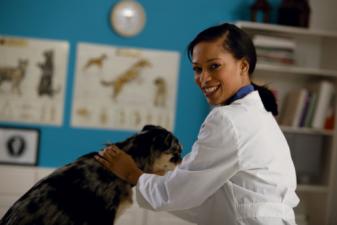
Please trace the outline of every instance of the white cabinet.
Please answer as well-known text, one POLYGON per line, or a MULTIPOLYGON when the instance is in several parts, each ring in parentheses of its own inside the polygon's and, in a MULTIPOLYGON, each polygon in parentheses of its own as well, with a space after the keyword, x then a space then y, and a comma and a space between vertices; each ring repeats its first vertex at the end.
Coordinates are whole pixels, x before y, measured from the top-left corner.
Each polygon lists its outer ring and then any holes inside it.
MULTIPOLYGON (((283 38, 291 41, 296 44, 292 52, 295 62, 294 64, 274 63, 266 62, 267 60, 258 62, 252 80, 259 84, 265 84, 275 91, 281 113, 285 110, 285 106, 289 100, 286 96, 292 90, 307 88, 309 89, 324 80, 333 84, 336 93, 337 81, 337 32, 316 30, 250 22, 240 22, 235 23, 253 38, 259 36, 283 38)), ((309 176, 298 175, 298 187, 297 192, 301 200, 300 206, 295 210, 298 214, 297 220, 299 224, 319 225, 332 224, 337 224, 336 217, 335 217, 337 205, 337 192, 336 181, 337 167, 336 122, 333 122, 334 129, 319 129, 308 126, 280 126, 286 136, 290 146, 296 159, 295 166, 298 172, 305 167, 315 175, 309 176)), ((333 111, 336 119, 336 98, 334 98, 333 111)))

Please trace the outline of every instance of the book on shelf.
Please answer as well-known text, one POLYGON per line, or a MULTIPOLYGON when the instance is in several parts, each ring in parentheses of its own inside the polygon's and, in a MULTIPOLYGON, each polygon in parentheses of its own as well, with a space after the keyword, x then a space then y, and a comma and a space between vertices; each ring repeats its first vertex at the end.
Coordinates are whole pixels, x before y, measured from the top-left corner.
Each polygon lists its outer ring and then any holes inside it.
POLYGON ((324 129, 331 130, 335 129, 334 128, 335 122, 335 110, 334 106, 333 106, 329 108, 325 119, 324 125, 324 129))
POLYGON ((328 113, 329 108, 331 104, 334 93, 334 84, 331 82, 323 80, 318 83, 317 90, 318 96, 314 114, 311 123, 311 127, 316 128, 323 129, 325 124, 325 120, 328 113))
POLYGON ((270 48, 256 47, 256 51, 257 55, 262 56, 268 56, 282 58, 294 58, 294 52, 292 50, 284 49, 270 48))
POLYGON ((308 127, 318 129, 333 129, 335 121, 335 101, 334 84, 328 81, 323 80, 317 83, 310 87, 292 90, 287 93, 283 106, 283 109, 279 121, 280 125, 295 127, 308 127))
POLYGON ((323 124, 324 129, 331 130, 333 130, 335 127, 336 109, 336 93, 334 92, 330 100, 329 107, 328 107, 324 122, 324 126, 323 124))
POLYGON ((308 109, 305 116, 304 127, 309 127, 311 126, 311 122, 313 117, 313 113, 314 115, 317 99, 317 94, 318 96, 317 92, 310 92, 310 96, 309 100, 308 109))
POLYGON ((257 57, 259 61, 265 63, 291 65, 295 64, 295 56, 294 51, 296 47, 296 43, 290 39, 278 37, 274 37, 262 35, 257 35, 253 37, 253 42, 256 48, 257 57))
POLYGON ((298 127, 300 125, 301 119, 307 100, 309 93, 307 89, 301 88, 303 89, 296 89, 289 92, 288 92, 285 100, 284 109, 281 116, 279 121, 281 125, 294 127, 298 127))
POLYGON ((253 42, 255 46, 260 47, 270 48, 283 49, 289 49, 294 50, 296 47, 296 42, 293 40, 289 38, 272 36, 262 35, 255 35, 253 38, 253 42))
POLYGON ((281 57, 269 55, 268 56, 264 55, 257 55, 258 62, 261 63, 271 64, 280 65, 293 65, 295 64, 295 60, 292 58, 281 57))
POLYGON ((301 110, 301 114, 299 122, 296 124, 300 127, 305 127, 305 121, 308 114, 310 104, 313 93, 309 91, 307 91, 307 93, 303 107, 301 110))

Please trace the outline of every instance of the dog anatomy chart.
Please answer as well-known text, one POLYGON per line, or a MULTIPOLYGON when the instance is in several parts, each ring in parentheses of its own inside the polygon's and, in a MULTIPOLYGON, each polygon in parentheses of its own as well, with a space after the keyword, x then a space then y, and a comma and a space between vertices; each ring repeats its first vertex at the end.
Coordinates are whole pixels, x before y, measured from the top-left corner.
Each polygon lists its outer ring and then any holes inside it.
POLYGON ((7 121, 42 124, 57 125, 62 125, 63 114, 64 96, 66 84, 66 73, 68 53, 69 46, 68 42, 48 40, 25 38, 2 36, 0 34, 0 121, 7 121))
POLYGON ((139 130, 146 124, 152 124, 159 125, 173 131, 175 116, 175 109, 177 78, 180 56, 178 52, 170 51, 163 51, 146 49, 122 48, 113 46, 84 43, 79 43, 77 49, 77 56, 75 86, 72 113, 72 126, 110 129, 129 130, 139 130))

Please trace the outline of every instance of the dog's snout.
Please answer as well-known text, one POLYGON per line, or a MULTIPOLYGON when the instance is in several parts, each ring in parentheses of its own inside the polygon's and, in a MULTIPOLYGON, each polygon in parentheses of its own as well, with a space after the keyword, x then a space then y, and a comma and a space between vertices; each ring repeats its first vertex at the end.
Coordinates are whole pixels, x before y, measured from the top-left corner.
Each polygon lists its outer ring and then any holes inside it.
POLYGON ((181 156, 177 154, 175 154, 170 160, 171 162, 175 164, 179 164, 182 160, 181 156))

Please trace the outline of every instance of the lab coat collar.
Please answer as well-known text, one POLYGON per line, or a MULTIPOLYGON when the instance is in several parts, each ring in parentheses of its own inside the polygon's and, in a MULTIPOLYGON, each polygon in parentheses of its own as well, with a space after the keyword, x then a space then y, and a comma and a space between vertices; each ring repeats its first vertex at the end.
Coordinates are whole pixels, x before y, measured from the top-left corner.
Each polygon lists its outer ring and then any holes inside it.
POLYGON ((255 107, 262 108, 264 109, 264 106, 260 96, 257 90, 251 92, 242 98, 238 99, 232 103, 231 104, 231 105, 242 104, 247 105, 251 105, 255 107))
POLYGON ((254 91, 254 86, 250 84, 240 88, 236 93, 225 102, 225 105, 228 105, 237 100, 242 98, 253 91, 254 91))

